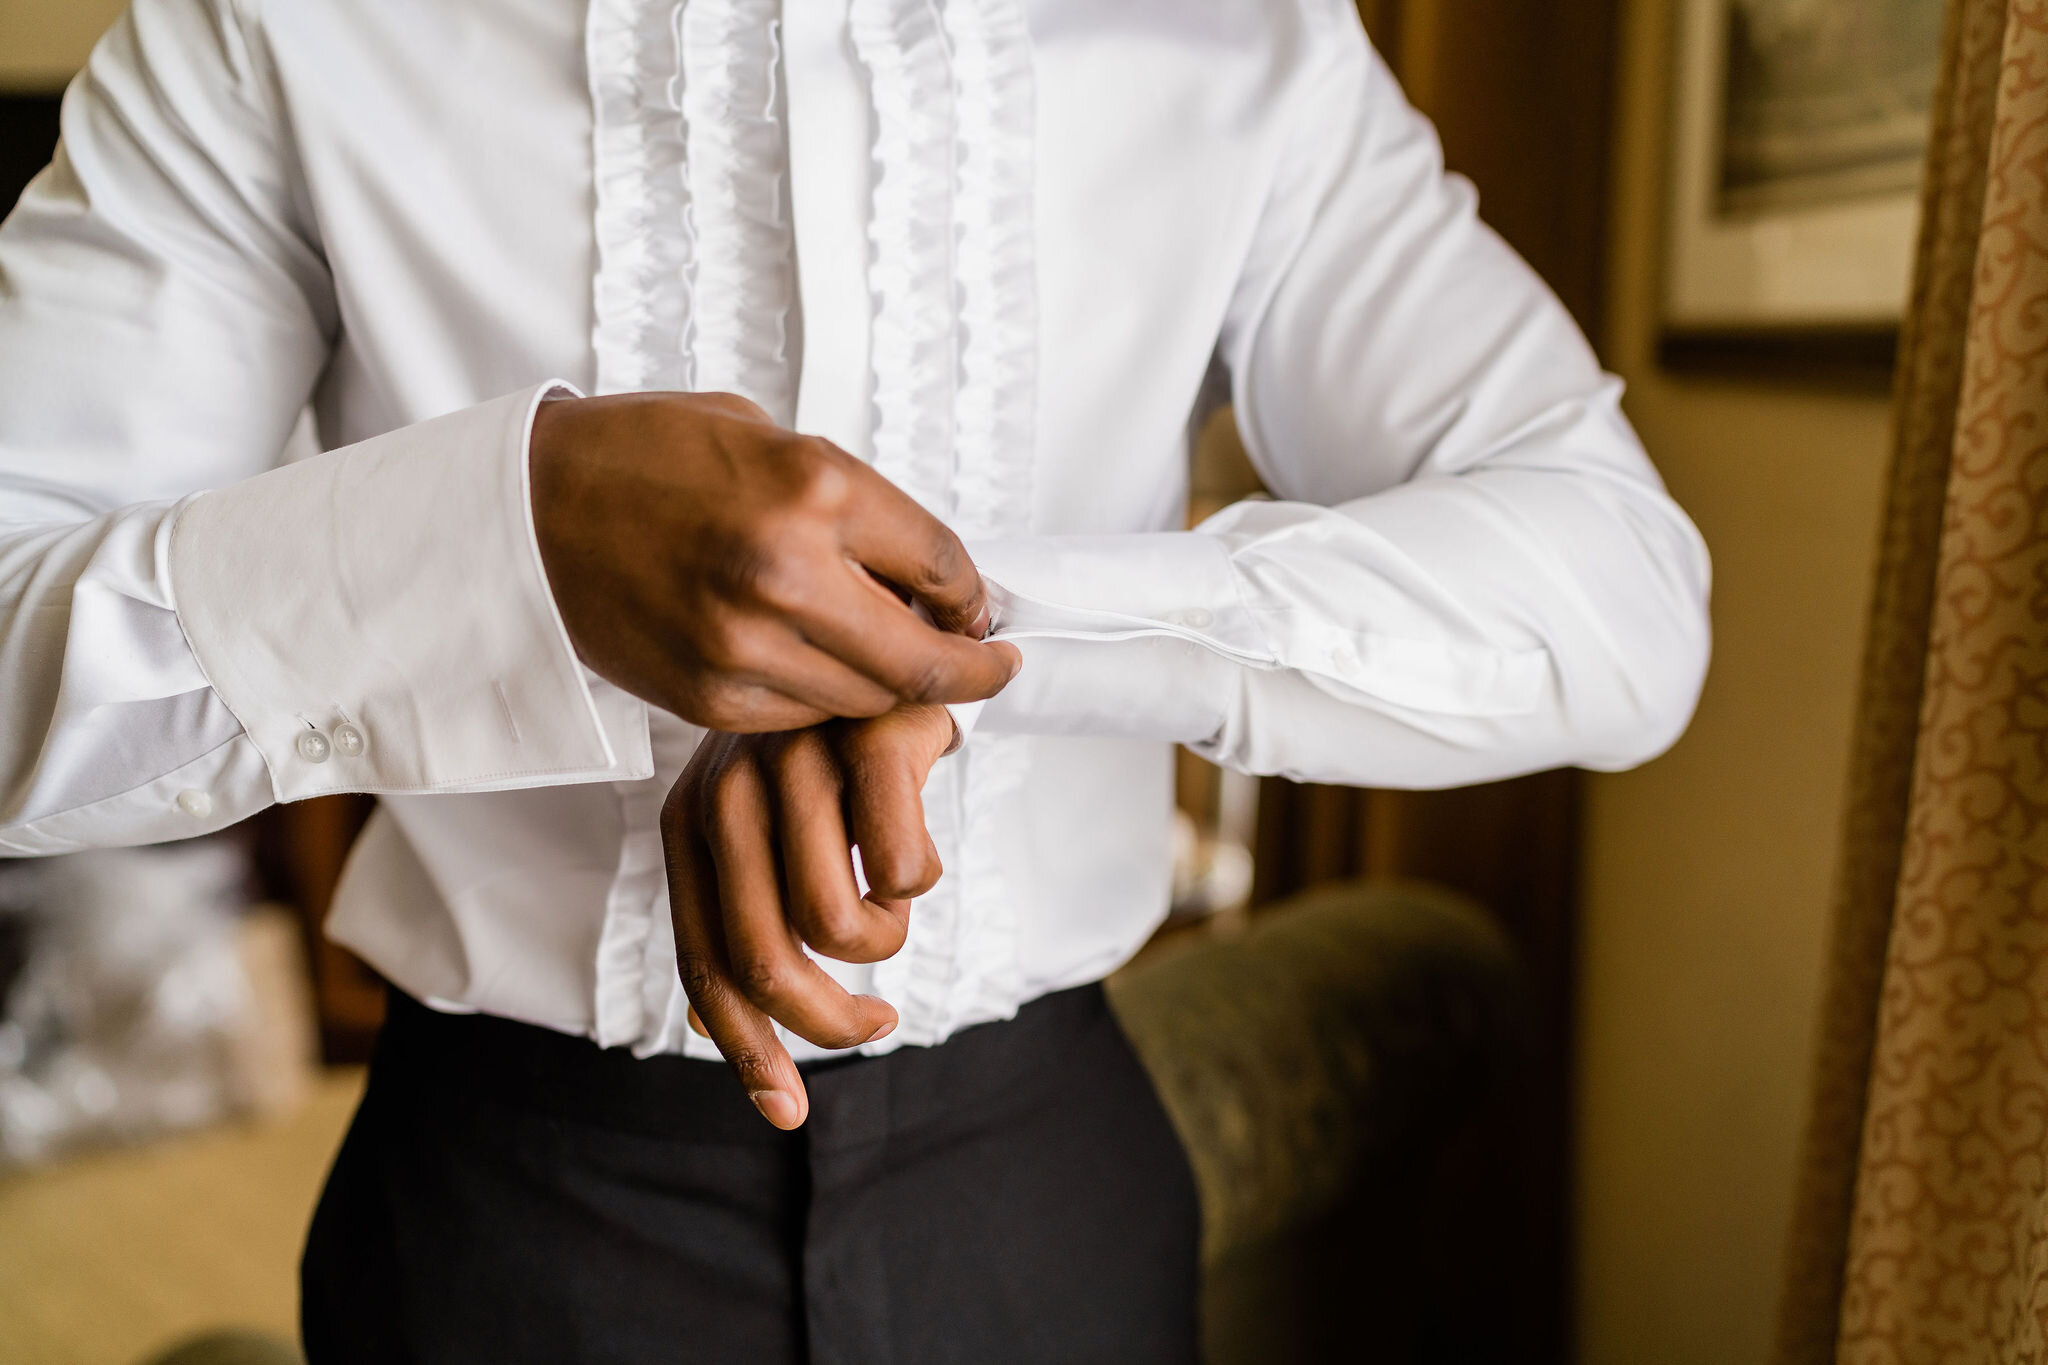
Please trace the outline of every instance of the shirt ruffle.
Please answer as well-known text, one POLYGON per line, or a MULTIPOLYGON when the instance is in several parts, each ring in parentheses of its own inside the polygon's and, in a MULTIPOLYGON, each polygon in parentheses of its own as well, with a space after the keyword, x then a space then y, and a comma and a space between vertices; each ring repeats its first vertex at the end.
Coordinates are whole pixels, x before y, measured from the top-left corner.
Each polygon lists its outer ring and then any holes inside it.
POLYGON ((681 17, 682 109, 685 129, 689 225, 696 246, 692 288, 694 389, 738 393, 759 404, 781 425, 794 422, 795 383, 786 354, 788 321, 796 296, 791 223, 787 210, 787 147, 779 79, 779 0, 688 0, 681 17))
POLYGON ((593 293, 597 393, 688 388, 689 322, 693 244, 686 227, 685 140, 677 79, 680 66, 680 5, 673 0, 591 0, 586 27, 586 53, 593 114, 594 223, 597 264, 593 293))
MULTIPOLYGON (((876 468, 969 537, 1029 533, 1036 438, 1037 285, 1033 221, 1034 69, 1020 0, 851 0, 848 37, 868 77, 874 122, 869 265, 873 441, 876 468)), ((594 339, 600 392, 666 387, 738 391, 787 424, 796 407, 787 333, 797 294, 778 45, 780 0, 592 0, 587 39, 593 109, 598 259, 594 339)), ((915 906, 905 950, 874 969, 875 989, 898 1006, 902 1023, 870 1052, 939 1042, 964 1025, 1014 1015, 1021 993, 1016 912, 1002 864, 1001 806, 1022 779, 1028 748, 1020 738, 980 735, 936 768, 925 794, 927 820, 947 873, 915 906)), ((622 851, 598 952, 598 1041, 648 1050, 710 1051, 686 1031, 666 933, 658 832, 659 782, 618 792, 629 848, 622 851)))
POLYGON ((954 88, 944 31, 933 6, 924 0, 851 0, 849 30, 854 52, 868 73, 874 124, 869 267, 875 468, 941 518, 951 515, 957 319, 953 279, 954 88))
POLYGON ((1017 0, 954 0, 945 10, 959 103, 955 251, 962 356, 955 406, 956 483, 954 529, 966 539, 996 538, 1027 533, 1030 527, 1036 430, 1038 310, 1035 246, 1035 99, 1031 43, 1017 0))
MULTIPOLYGON (((1034 81, 1028 30, 1017 0, 949 0, 939 18, 922 0, 854 0, 854 48, 869 69, 876 122, 871 236, 877 466, 968 536, 1019 534, 1029 529, 1035 449, 1037 318, 1034 218, 1034 81)), ((967 1024, 1012 1016, 1021 1002, 1017 910, 1002 863, 1004 799, 1022 780, 1029 752, 1020 738, 979 734, 936 769, 925 793, 928 826, 947 871, 933 891, 915 904, 906 948, 876 970, 876 986, 903 1014, 899 1029, 872 1052, 907 1043, 934 1044, 967 1024)))

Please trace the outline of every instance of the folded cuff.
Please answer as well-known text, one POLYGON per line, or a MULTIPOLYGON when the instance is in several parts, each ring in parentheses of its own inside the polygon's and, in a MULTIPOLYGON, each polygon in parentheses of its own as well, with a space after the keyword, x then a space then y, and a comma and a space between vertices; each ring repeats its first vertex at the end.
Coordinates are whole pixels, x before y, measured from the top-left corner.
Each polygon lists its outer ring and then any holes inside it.
POLYGON ((1050 638, 1112 640, 1148 635, 1173 636, 1255 665, 1271 667, 1277 662, 1239 593, 1226 547, 1214 537, 1192 532, 1090 536, 1059 536, 975 542, 968 547, 989 586, 993 622, 992 639, 1050 638))
POLYGON ((526 450, 534 411, 547 396, 575 391, 552 382, 309 459, 191 500, 179 510, 170 538, 168 575, 180 623, 209 682, 261 751, 280 802, 335 792, 472 791, 651 775, 643 704, 596 681, 578 662, 548 587, 531 524, 526 450))

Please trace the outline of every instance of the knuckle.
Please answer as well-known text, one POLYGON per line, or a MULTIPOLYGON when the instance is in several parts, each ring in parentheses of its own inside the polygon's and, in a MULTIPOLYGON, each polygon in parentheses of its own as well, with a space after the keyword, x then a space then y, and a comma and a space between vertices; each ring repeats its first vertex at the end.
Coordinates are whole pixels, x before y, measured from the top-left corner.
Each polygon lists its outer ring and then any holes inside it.
POLYGON ((899 698, 886 687, 876 684, 871 687, 861 687, 859 695, 849 699, 845 706, 844 715, 849 718, 860 719, 874 719, 887 714, 899 705, 899 698))
POLYGON ((887 755, 857 741, 842 747, 839 755, 847 789, 856 806, 856 813, 867 815, 872 822, 883 823, 903 817, 905 810, 895 777, 896 770, 887 755))
POLYGON ((839 776, 825 727, 821 726, 791 732, 784 750, 793 771, 800 771, 814 775, 832 785, 837 785, 839 776))
POLYGON ((810 730, 785 731, 773 737, 767 746, 765 765, 772 775, 777 788, 786 794, 812 778, 818 772, 818 765, 812 751, 815 740, 810 730))
POLYGON ((715 668, 728 673, 747 673, 758 667, 765 654, 764 632, 760 626, 733 613, 726 613, 707 628, 704 644, 705 655, 715 668))
POLYGON ((810 1040, 819 1046, 835 1050, 851 1049, 865 1043, 873 1030, 864 1028, 857 1020, 840 1021, 819 1031, 819 1036, 810 1040))
POLYGON ((760 596, 762 584, 782 555, 782 547, 787 541, 785 518, 764 514, 743 527, 728 532, 709 561, 707 573, 714 598, 725 603, 748 603, 760 596))
POLYGON ((743 760, 724 764, 709 778, 710 814, 719 825, 736 820, 751 808, 756 788, 755 775, 743 760))
POLYGON ((719 680, 712 680, 704 683, 695 690, 690 710, 680 713, 686 719, 715 731, 731 731, 742 714, 740 688, 719 680))
POLYGON ((877 852, 872 867, 868 868, 870 886, 876 893, 894 898, 901 898, 915 893, 922 876, 921 860, 907 853, 891 850, 877 852))
MULTIPOLYGON (((705 708, 705 718, 687 717, 712 730, 744 735, 777 728, 769 695, 760 687, 733 677, 723 677, 706 689, 705 695, 713 700, 705 708)), ((734 666, 733 673, 745 673, 744 667, 734 666)), ((707 778, 707 789, 712 785, 707 778)))
MULTIPOLYGON (((738 642, 739 631, 735 612, 718 611, 711 614, 697 626, 694 642, 695 651, 706 668, 715 674, 729 671, 733 654, 738 642)), ((702 689, 714 700, 726 700, 717 695, 725 690, 715 676, 706 682, 702 689)))
POLYGON ((899 692, 905 700, 921 703, 930 703, 942 699, 947 692, 951 681, 951 674, 943 657, 935 653, 917 660, 904 671, 899 692))
POLYGON ((929 595, 942 595, 950 590, 963 595, 977 580, 972 571, 972 565, 963 545, 951 532, 947 531, 935 537, 928 548, 922 564, 923 579, 917 586, 929 595))
POLYGON ((816 578, 806 565, 786 555, 779 554, 761 560, 755 569, 751 585, 752 594, 766 606, 783 615, 797 615, 803 613, 811 604, 815 594, 816 578))
POLYGON ((768 957, 756 954, 737 955, 734 965, 734 979, 739 990, 749 1000, 761 1005, 778 1002, 786 996, 789 983, 789 974, 781 964, 768 957))
POLYGON ((851 475, 844 466, 842 453, 829 442, 817 437, 805 436, 792 441, 790 453, 793 504, 810 516, 834 517, 844 509, 852 494, 853 486, 851 475))
POLYGON ((902 950, 907 943, 909 930, 909 917, 907 911, 883 916, 881 925, 877 932, 877 941, 874 950, 878 961, 892 957, 902 950))
POLYGON ((713 964, 701 954, 685 952, 678 955, 678 973, 685 993, 694 1004, 700 1005, 715 995, 720 985, 719 973, 713 964))
POLYGON ((868 936, 865 916, 852 906, 833 900, 813 903, 807 916, 810 946, 827 955, 844 960, 844 953, 861 951, 868 936))
POLYGON ((710 408, 730 416, 751 422, 768 422, 772 420, 766 411, 750 399, 732 392, 714 391, 689 395, 688 399, 698 406, 710 408))
MULTIPOLYGON (((675 714, 710 731, 731 732, 744 709, 745 688, 723 676, 704 650, 699 648, 694 661, 696 673, 675 703, 675 714)), ((693 761, 693 771, 684 785, 691 789, 683 794, 684 801, 692 801, 703 786, 709 763, 700 758, 693 761)))
POLYGON ((728 1064, 745 1078, 766 1078, 772 1070, 773 1064, 766 1052, 756 1047, 737 1045, 728 1050, 721 1044, 721 1052, 728 1064))

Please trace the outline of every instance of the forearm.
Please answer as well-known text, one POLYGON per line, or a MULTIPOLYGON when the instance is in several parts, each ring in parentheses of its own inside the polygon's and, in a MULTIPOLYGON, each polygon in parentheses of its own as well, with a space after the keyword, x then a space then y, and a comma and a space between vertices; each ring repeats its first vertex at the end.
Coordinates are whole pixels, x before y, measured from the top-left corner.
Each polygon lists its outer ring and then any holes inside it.
POLYGON ((186 646, 161 573, 175 504, 155 502, 85 521, 35 524, 17 519, 0 532, 0 800, 0 854, 53 854, 93 844, 144 843, 204 833, 244 817, 270 800, 267 770, 231 712, 212 692, 186 646))
POLYGON ((469 791, 643 775, 651 771, 642 704, 584 675, 556 619, 525 516, 525 427, 538 390, 402 430, 180 502, 143 504, 82 520, 65 499, 0 480, 0 850, 25 855, 193 836, 243 818, 272 802, 335 792, 469 791))
POLYGON ((978 721, 981 729, 1175 739, 1231 767, 1333 782, 1439 787, 1566 764, 1624 768, 1668 747, 1690 715, 1707 658, 1705 559, 1689 524, 1651 480, 1615 477, 1532 453, 1459 476, 1428 479, 1330 508, 1284 503, 1242 503, 1191 534, 1024 541, 974 547, 991 581, 1010 592, 996 635, 1024 650, 1024 672, 978 721))

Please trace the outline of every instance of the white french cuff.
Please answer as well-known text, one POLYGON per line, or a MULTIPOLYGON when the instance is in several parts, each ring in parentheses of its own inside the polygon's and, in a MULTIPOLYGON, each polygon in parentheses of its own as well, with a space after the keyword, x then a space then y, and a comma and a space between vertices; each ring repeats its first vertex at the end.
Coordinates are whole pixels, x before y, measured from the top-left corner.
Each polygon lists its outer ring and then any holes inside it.
POLYGON ((948 755, 958 751, 971 739, 981 716, 987 705, 986 700, 947 704, 946 708, 955 725, 955 739, 946 751, 948 755))
POLYGON ((544 398, 575 395, 572 387, 552 382, 331 452, 192 499, 180 508, 170 536, 168 576, 180 624, 208 681, 260 750, 280 802, 336 792, 483 791, 652 775, 645 705, 591 676, 576 658, 546 581, 531 523, 527 449, 533 414, 544 398))
MULTIPOLYGON (((1246 668, 1298 671, 1314 686, 1343 700, 1460 715, 1522 715, 1538 704, 1550 665, 1546 652, 1436 636, 1413 638, 1360 629, 1354 619, 1371 581, 1343 584, 1314 596, 1271 592, 1262 575, 1244 571, 1223 536, 1195 531, 1039 538, 970 543, 969 549, 987 584, 994 626, 989 639, 1015 641, 1037 639, 1109 642, 1161 636, 1184 641, 1246 668)), ((1261 556, 1253 551, 1246 567, 1263 567, 1261 556)))
POLYGON ((1241 598, 1226 548, 1214 538, 1189 531, 1092 536, 1060 536, 974 542, 967 547, 987 582, 993 625, 990 640, 1045 638, 1117 640, 1163 635, 1184 639, 1253 666, 1270 668, 1283 665, 1266 643, 1256 619, 1241 598))

